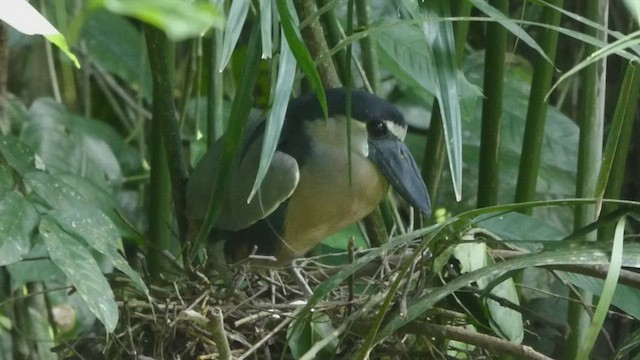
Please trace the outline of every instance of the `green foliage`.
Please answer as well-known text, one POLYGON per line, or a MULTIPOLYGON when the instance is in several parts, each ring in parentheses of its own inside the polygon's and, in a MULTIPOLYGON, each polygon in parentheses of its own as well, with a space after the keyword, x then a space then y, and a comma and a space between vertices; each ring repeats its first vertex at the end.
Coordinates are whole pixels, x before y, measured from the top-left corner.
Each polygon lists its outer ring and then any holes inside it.
MULTIPOLYGON (((65 54, 43 52, 38 41, 10 31, 9 95, 2 99, 0 160, 0 358, 37 357, 32 339, 51 339, 58 351, 73 343, 74 350, 61 350, 60 355, 124 357, 136 354, 160 358, 217 354, 220 338, 227 338, 235 355, 280 358, 382 358, 390 355, 411 358, 497 358, 508 354, 519 359, 526 346, 537 355, 554 356, 566 350, 583 358, 637 358, 640 334, 618 325, 640 325, 640 291, 634 274, 639 266, 637 201, 623 201, 640 186, 635 167, 637 128, 639 33, 630 27, 638 9, 611 3, 613 20, 607 26, 586 18, 574 5, 563 7, 536 0, 498 11, 495 1, 361 1, 357 27, 347 16, 355 9, 345 1, 272 1, 95 0, 73 6, 57 1, 41 11, 69 40, 83 67, 76 71, 65 54), (263 105, 266 133, 256 179, 246 179, 256 193, 277 147, 290 97, 314 90, 325 107, 321 88, 338 84, 325 70, 336 62, 343 82, 370 89, 397 104, 411 125, 407 143, 418 160, 436 136, 428 118, 442 122, 440 152, 450 160, 439 191, 431 195, 438 214, 436 219, 416 219, 391 195, 385 214, 391 241, 373 249, 356 224, 330 237, 306 259, 297 261, 314 294, 303 296, 299 285, 285 271, 225 271, 219 244, 208 241, 210 230, 221 210, 224 193, 254 105, 263 105), (213 196, 200 199, 209 210, 203 227, 183 237, 180 160, 192 165, 223 131, 226 139, 217 144, 223 151, 217 178, 204 180, 213 196), (477 210, 479 161, 484 156, 481 120, 482 106, 491 106, 502 122, 492 135, 499 164, 496 188, 483 195, 497 200, 498 205, 477 210), (576 290, 598 300, 587 332, 566 343, 565 330, 576 330, 566 300, 576 290), (507 34, 503 75, 486 80, 487 27, 507 34), (608 137, 591 133, 586 147, 585 120, 579 116, 581 89, 605 96, 585 104, 605 115, 589 123, 608 137), (575 80, 604 59, 610 60, 606 85, 575 80), (533 95, 545 127, 525 135, 527 108, 533 95), (517 180, 526 170, 536 193, 513 205, 517 180), (611 349, 593 346, 608 326, 620 329, 611 349), (492 81, 504 88, 503 94, 483 105, 481 88, 492 81), (225 308, 222 337, 212 324, 211 307, 225 308), (593 191, 584 188, 576 166, 580 158, 589 178, 598 179, 593 191), (521 156, 527 139, 541 146, 531 159, 521 156), (550 80, 535 82, 534 66, 548 66, 550 80), (574 225, 574 216, 588 205, 594 217, 574 225), (71 326, 62 326, 59 309, 71 309, 71 326), (461 5, 473 8, 472 16, 451 17, 461 5), (558 44, 543 41, 545 35, 563 34, 558 44), (152 255, 168 266, 154 269, 152 255), (157 276, 155 282, 142 275, 144 269, 157 276), (613 307, 625 317, 610 316, 613 307), (458 25, 468 26, 469 32, 455 30, 458 25), (192 151, 180 159, 182 149, 192 151), (354 252, 347 246, 355 238, 354 252), (317 30, 322 24, 330 35, 317 30)), ((10 25, 16 17, 13 9, 0 15, 10 25)), ((27 18, 53 28, 35 11, 27 18)), ((580 313, 590 302, 576 299, 580 313)))

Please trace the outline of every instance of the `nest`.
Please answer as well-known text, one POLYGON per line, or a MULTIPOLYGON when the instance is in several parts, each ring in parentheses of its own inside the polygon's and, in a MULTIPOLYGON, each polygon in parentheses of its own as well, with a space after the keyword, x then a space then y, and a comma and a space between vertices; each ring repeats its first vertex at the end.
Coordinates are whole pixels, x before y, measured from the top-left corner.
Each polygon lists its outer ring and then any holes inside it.
MULTIPOLYGON (((236 266, 229 281, 210 281, 220 277, 193 270, 190 276, 177 279, 160 286, 152 286, 150 298, 131 296, 131 292, 120 292, 120 322, 117 330, 109 336, 96 336, 90 341, 83 339, 84 348, 92 347, 92 354, 77 358, 106 359, 279 359, 320 358, 351 358, 361 348, 386 298, 392 299, 388 312, 402 312, 406 308, 407 300, 429 291, 429 282, 435 279, 425 270, 431 268, 431 259, 426 253, 415 257, 407 276, 396 283, 399 267, 405 265, 416 246, 415 240, 391 249, 382 257, 373 257, 355 273, 341 281, 334 280, 341 268, 326 265, 326 258, 310 258, 297 260, 292 269, 273 269, 257 271, 246 266, 236 266), (316 289, 316 295, 309 293, 310 289, 316 289), (306 306, 312 298, 313 306, 306 306)), ((468 324, 467 315, 448 310, 435 309, 420 316, 420 321, 377 344, 369 358, 409 359, 420 358, 447 358, 448 344, 434 339, 446 339, 448 335, 435 333, 428 327, 429 323, 444 323, 458 327, 468 324)), ((476 348, 469 351, 482 358, 487 354, 484 350, 476 348)), ((367 252, 352 255, 354 259, 367 252)))

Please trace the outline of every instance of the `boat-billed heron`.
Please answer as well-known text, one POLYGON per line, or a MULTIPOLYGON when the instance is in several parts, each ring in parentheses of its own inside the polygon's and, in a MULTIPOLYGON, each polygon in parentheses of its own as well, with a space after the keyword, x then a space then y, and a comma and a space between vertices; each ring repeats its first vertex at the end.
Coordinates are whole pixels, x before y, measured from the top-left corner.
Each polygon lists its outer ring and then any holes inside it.
MULTIPOLYGON (((361 90, 351 91, 351 131, 350 139, 351 175, 349 169, 346 106, 346 90, 342 88, 327 89, 328 120, 324 122, 324 114, 315 94, 304 95, 289 103, 279 143, 265 178, 257 194, 247 203, 257 172, 264 131, 264 121, 249 126, 224 199, 222 213, 215 225, 225 239, 225 253, 229 261, 236 262, 253 254, 275 256, 274 266, 305 254, 327 237, 360 220, 373 211, 381 202, 387 193, 389 184, 412 206, 429 216, 431 211, 429 196, 414 159, 403 141, 407 131, 407 125, 402 115, 394 105, 376 96, 361 90)), ((192 173, 187 188, 187 212, 191 227, 199 227, 204 219, 216 174, 216 165, 220 158, 222 141, 218 141, 204 156, 192 173)))

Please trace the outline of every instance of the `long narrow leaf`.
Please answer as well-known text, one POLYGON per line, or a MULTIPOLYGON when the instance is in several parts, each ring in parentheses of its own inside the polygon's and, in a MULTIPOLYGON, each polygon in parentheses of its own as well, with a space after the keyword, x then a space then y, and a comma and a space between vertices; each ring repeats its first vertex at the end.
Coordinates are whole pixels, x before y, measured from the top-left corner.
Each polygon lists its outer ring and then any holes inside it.
MULTIPOLYGON (((584 244, 582 246, 543 252, 512 259, 487 267, 478 270, 461 276, 443 286, 434 289, 426 295, 421 297, 407 308, 407 313, 403 316, 398 313, 393 314, 387 323, 379 332, 376 338, 378 342, 391 335, 398 329, 421 315, 448 295, 480 279, 490 276, 498 276, 507 272, 535 266, 566 265, 578 263, 584 265, 608 265, 610 258, 609 253, 598 244, 584 244)), ((625 247, 622 258, 622 265, 632 267, 640 267, 640 246, 634 243, 625 247)))
POLYGON ((610 176, 617 156, 626 159, 628 150, 629 138, 632 132, 631 127, 633 123, 640 89, 640 76, 637 63, 630 63, 627 68, 623 83, 620 89, 619 96, 605 148, 601 167, 596 188, 596 196, 599 200, 597 207, 600 208, 602 199, 608 186, 610 176), (618 149, 622 143, 624 148, 618 149))
POLYGON ((625 222, 625 216, 618 221, 616 228, 615 233, 609 266, 603 289, 585 339, 581 342, 578 354, 575 358, 579 359, 587 359, 592 350, 594 345, 601 330, 611 304, 623 263, 623 243, 625 222))
MULTIPOLYGON (((618 54, 623 50, 640 44, 640 31, 635 31, 627 36, 616 41, 594 52, 587 58, 562 75, 552 87, 547 95, 547 98, 550 93, 554 91, 557 86, 568 78, 572 76, 588 66, 597 62, 613 54, 618 54)), ((636 57, 638 61, 640 58, 636 57)))
MULTIPOLYGON (((273 22, 272 19, 274 20, 272 8, 273 0, 260 0, 260 15, 261 31, 262 53, 262 57, 265 59, 271 58, 273 50, 272 49, 272 26, 273 22)), ((246 3, 250 3, 247 0, 246 3)))
POLYGON ((323 85, 313 59, 309 51, 303 41, 299 30, 297 26, 299 22, 297 18, 290 10, 289 5, 287 0, 276 0, 277 7, 283 30, 287 42, 301 69, 307 76, 317 96, 325 117, 328 116, 327 103, 323 85))
POLYGON ((296 71, 296 60, 283 35, 281 37, 281 42, 280 61, 276 83, 274 101, 267 119, 265 132, 257 175, 250 195, 247 201, 251 201, 256 192, 259 188, 267 173, 270 164, 279 141, 280 134, 285 118, 287 107, 292 90, 296 71))
MULTIPOLYGON (((225 136, 222 152, 222 157, 215 181, 215 186, 210 199, 208 199, 209 205, 202 226, 199 230, 193 249, 197 250, 207 237, 221 211, 224 198, 223 194, 226 190, 231 177, 231 170, 242 141, 251 108, 248 104, 253 103, 252 93, 257 79, 260 60, 260 45, 259 24, 255 23, 247 47, 247 51, 242 71, 242 75, 237 92, 232 103, 229 116, 230 120, 225 136)), ((197 253, 193 252, 190 256, 192 257, 197 253)))
POLYGON ((0 19, 8 24, 16 30, 29 35, 43 35, 49 41, 58 47, 74 64, 78 69, 81 65, 75 55, 71 52, 64 36, 45 18, 25 0, 11 0, 13 1, 2 0, 0 3, 0 19))
POLYGON ((502 25, 510 32, 540 54, 543 58, 551 63, 553 63, 547 56, 543 49, 539 46, 537 42, 520 27, 518 26, 516 22, 500 11, 489 4, 484 0, 468 0, 481 11, 502 25))
POLYGON ((452 26, 451 22, 445 21, 432 22, 431 20, 449 16, 449 2, 441 0, 424 2, 424 16, 423 31, 432 53, 435 71, 432 75, 437 85, 436 96, 441 110, 445 139, 454 191, 457 201, 461 201, 462 197, 462 146, 461 115, 457 82, 456 52, 452 26))
POLYGON ((230 8, 227 22, 225 28, 222 53, 218 69, 220 72, 224 70, 228 63, 242 31, 248 12, 250 4, 250 1, 233 1, 230 8))

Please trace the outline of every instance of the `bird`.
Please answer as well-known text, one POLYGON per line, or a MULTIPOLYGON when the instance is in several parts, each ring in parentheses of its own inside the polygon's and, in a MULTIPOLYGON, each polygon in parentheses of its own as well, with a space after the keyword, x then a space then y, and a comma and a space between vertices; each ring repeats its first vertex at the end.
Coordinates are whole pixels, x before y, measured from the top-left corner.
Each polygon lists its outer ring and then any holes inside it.
MULTIPOLYGON (((431 213, 431 202, 424 182, 411 152, 403 141, 407 132, 407 124, 401 112, 391 103, 377 96, 360 89, 331 88, 325 90, 328 114, 327 119, 315 93, 303 95, 289 102, 278 145, 265 177, 256 195, 248 202, 257 171, 265 128, 264 119, 247 125, 240 152, 231 174, 231 179, 223 202, 221 214, 214 226, 215 232, 225 240, 224 249, 227 262, 235 263, 254 255, 271 258, 271 262, 252 261, 261 266, 280 266, 306 254, 326 238, 361 220, 373 211, 383 200, 388 192, 389 185, 410 205, 429 217, 431 213), (347 121, 347 93, 351 95, 351 121, 347 121), (347 126, 351 126, 350 137, 347 132, 347 126)), ((221 157, 223 139, 219 139, 203 156, 192 172, 187 184, 187 201, 186 212, 191 228, 198 229, 204 219, 216 176, 217 165, 221 157)))

